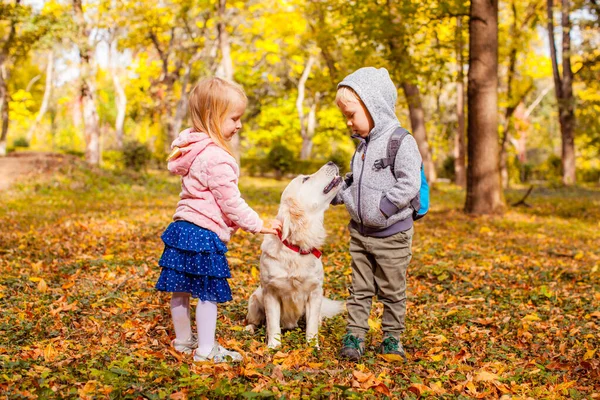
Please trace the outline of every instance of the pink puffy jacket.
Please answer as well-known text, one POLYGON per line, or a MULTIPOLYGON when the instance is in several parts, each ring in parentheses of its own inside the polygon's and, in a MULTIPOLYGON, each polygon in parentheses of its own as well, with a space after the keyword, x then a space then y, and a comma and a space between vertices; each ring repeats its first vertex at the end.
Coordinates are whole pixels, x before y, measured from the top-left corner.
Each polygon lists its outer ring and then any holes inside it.
POLYGON ((239 168, 234 158, 213 142, 207 134, 186 129, 179 134, 172 144, 172 148, 176 146, 180 148, 182 155, 168 162, 168 168, 171 173, 181 175, 181 191, 177 209, 173 217, 175 221, 184 220, 215 232, 223 242, 228 242, 238 227, 250 232, 257 233, 263 228, 263 222, 258 215, 242 198, 238 188, 239 168))

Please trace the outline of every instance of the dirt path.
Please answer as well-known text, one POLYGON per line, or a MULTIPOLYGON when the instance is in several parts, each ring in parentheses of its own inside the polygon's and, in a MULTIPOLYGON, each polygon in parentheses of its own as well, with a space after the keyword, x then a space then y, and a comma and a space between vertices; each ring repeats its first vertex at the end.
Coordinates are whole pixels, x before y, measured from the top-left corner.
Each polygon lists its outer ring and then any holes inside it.
POLYGON ((5 157, 0 157, 0 192, 7 190, 15 183, 22 179, 26 179, 35 175, 48 173, 54 171, 67 162, 70 157, 62 154, 35 152, 25 152, 21 153, 12 153, 5 157))

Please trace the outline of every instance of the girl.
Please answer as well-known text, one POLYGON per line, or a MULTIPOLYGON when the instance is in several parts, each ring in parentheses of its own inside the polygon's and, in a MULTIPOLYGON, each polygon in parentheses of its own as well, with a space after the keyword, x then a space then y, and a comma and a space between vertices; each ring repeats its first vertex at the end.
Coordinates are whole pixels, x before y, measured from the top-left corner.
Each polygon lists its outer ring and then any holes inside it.
POLYGON ((225 349, 214 342, 217 317, 217 304, 233 300, 227 280, 231 275, 225 255, 227 248, 225 244, 238 227, 253 233, 276 234, 281 228, 280 222, 272 220, 269 227, 263 226, 263 222, 241 197, 238 187, 239 168, 227 142, 242 128, 241 118, 247 105, 247 98, 240 85, 218 78, 208 78, 199 82, 190 94, 189 105, 193 127, 182 131, 172 144, 173 151, 169 157, 168 171, 182 176, 180 200, 172 222, 161 237, 166 247, 159 262, 162 270, 155 289, 172 293, 170 306, 176 337, 171 344, 176 350, 187 354, 194 353, 194 361, 226 362, 228 358, 239 362, 242 358, 239 353, 225 349), (198 300, 196 311, 197 336, 192 333, 190 318, 190 295, 198 300))

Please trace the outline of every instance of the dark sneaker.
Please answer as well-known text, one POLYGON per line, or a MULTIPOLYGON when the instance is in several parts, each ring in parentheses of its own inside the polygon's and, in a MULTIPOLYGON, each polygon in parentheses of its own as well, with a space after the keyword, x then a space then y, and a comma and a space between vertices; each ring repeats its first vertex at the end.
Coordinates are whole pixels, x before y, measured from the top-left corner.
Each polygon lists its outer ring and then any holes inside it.
POLYGON ((350 333, 347 333, 343 338, 343 346, 340 352, 340 357, 353 361, 359 361, 361 357, 364 353, 364 340, 357 337, 350 333))
POLYGON ((392 354, 401 356, 406 362, 405 352, 401 343, 399 340, 392 336, 386 336, 379 347, 378 352, 383 355, 388 354, 392 354))

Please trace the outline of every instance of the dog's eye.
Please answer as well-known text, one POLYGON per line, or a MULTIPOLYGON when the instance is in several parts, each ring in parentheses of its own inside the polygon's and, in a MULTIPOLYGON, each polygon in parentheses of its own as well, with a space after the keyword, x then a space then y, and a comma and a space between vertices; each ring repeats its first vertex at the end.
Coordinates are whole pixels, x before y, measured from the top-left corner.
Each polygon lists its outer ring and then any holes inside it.
POLYGON ((311 176, 307 176, 303 178, 302 183, 306 182, 310 177, 311 176))

